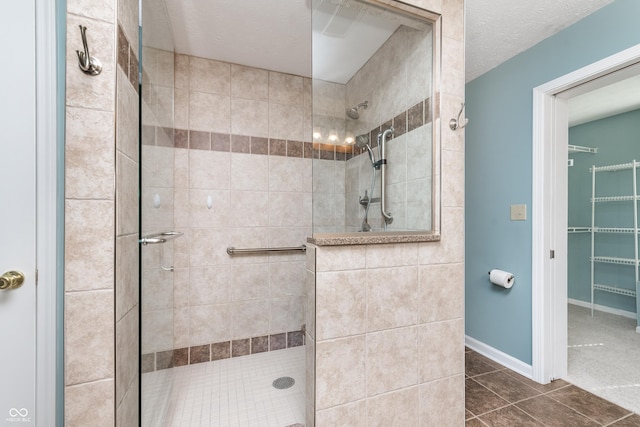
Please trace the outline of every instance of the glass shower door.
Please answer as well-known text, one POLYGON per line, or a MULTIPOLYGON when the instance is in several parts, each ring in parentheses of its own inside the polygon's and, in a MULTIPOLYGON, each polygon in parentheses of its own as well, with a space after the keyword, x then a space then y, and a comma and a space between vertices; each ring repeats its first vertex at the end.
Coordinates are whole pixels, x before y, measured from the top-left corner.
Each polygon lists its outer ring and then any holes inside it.
POLYGON ((140 190, 141 270, 140 274, 141 320, 141 426, 162 426, 166 420, 174 378, 172 373, 174 341, 174 284, 176 273, 174 258, 174 243, 182 234, 174 231, 174 160, 173 109, 174 100, 173 87, 173 42, 168 26, 168 17, 164 2, 159 0, 142 0, 141 61, 140 95, 141 115, 140 190))

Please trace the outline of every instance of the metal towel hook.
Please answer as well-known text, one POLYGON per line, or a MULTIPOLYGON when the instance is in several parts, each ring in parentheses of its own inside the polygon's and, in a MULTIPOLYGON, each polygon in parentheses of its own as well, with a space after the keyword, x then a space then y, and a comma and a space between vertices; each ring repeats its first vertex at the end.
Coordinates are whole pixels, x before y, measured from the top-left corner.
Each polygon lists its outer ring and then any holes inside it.
POLYGON ((98 75, 102 72, 102 67, 101 63, 97 58, 90 56, 86 35, 87 26, 79 25, 80 30, 83 44, 83 52, 76 50, 79 62, 79 68, 86 74, 94 76, 98 75))
POLYGON ((464 118, 464 124, 460 125, 461 116, 463 112, 465 107, 465 103, 461 103, 461 109, 457 117, 457 119, 453 118, 449 121, 449 125, 451 129, 453 131, 464 128, 468 123, 468 118, 464 118))

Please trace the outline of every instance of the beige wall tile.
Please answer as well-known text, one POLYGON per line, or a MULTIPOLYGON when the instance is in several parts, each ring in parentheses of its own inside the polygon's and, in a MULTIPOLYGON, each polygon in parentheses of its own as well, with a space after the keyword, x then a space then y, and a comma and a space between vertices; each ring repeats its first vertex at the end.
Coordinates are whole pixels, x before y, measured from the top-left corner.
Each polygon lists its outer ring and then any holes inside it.
POLYGON ((269 102, 274 103, 288 105, 292 106, 303 107, 303 77, 271 71, 269 73, 269 102))
POLYGON ((184 210, 184 216, 189 215, 189 221, 186 225, 192 227, 225 227, 229 225, 230 197, 230 192, 226 190, 191 190, 189 193, 189 198, 188 202, 182 201, 183 207, 175 206, 176 212, 180 209, 184 210), (209 198, 211 199, 211 208, 207 207, 209 198))
POLYGON ((367 400, 367 427, 385 427, 389 426, 400 427, 411 427, 415 426, 418 419, 418 410, 419 406, 418 397, 418 387, 414 387, 405 389, 382 395, 367 400))
POLYGON ((121 153, 117 151, 116 158, 116 230, 117 235, 121 235, 130 234, 138 232, 139 226, 139 206, 138 193, 139 189, 138 174, 138 164, 125 156, 121 153))
POLYGON ((114 227, 114 202, 107 200, 67 200, 65 204, 65 291, 77 291, 95 289, 112 289, 114 277, 113 265, 114 255, 113 239, 114 227))
POLYGON ((454 95, 464 94, 464 74, 465 70, 464 63, 464 41, 457 39, 443 40, 442 59, 442 70, 451 70, 442 73, 441 86, 443 93, 454 95))
POLYGON ((306 269, 305 286, 305 291, 306 295, 305 302, 305 317, 306 331, 310 338, 315 339, 316 335, 316 310, 315 273, 314 273, 306 269))
POLYGON ((175 128, 180 129, 189 129, 190 97, 190 92, 186 89, 179 88, 175 88, 174 95, 174 124, 175 128))
POLYGON ((142 184, 144 188, 156 187, 166 188, 170 188, 174 187, 174 176, 181 172, 179 169, 174 172, 174 158, 177 154, 174 155, 174 148, 144 145, 142 147, 142 184))
POLYGON ((173 347, 174 349, 183 348, 190 346, 190 308, 186 307, 187 308, 183 308, 175 309, 174 312, 173 347))
POLYGON ((250 100, 238 98, 231 98, 231 133, 241 135, 245 135, 261 137, 269 137, 269 103, 262 101, 250 100))
POLYGON ((189 129, 194 130, 222 133, 230 133, 231 127, 230 123, 231 113, 230 97, 228 96, 195 91, 191 91, 189 95, 189 129))
POLYGON ((94 291, 65 293, 65 385, 72 385, 105 379, 110 379, 114 377, 114 350, 113 346, 115 332, 113 311, 114 297, 112 289, 102 291, 94 291))
POLYGON ((225 190, 230 188, 230 153, 214 152, 210 152, 198 150, 189 150, 189 184, 191 189, 218 189, 225 190), (217 165, 213 169, 211 165, 217 165))
POLYGON ((237 98, 247 99, 259 101, 269 101, 269 71, 235 64, 231 64, 231 96, 237 98))
POLYGON ((227 303, 231 301, 231 293, 232 287, 230 287, 231 275, 230 276, 231 267, 227 265, 223 266, 218 266, 195 268, 190 269, 189 298, 189 305, 206 305, 227 303))
POLYGON ((229 258, 226 253, 226 249, 229 245, 229 232, 225 229, 218 228, 214 229, 191 229, 190 236, 189 262, 192 267, 215 265, 220 265, 229 263, 229 258))
POLYGON ((286 227, 291 226, 296 227, 300 227, 304 226, 304 205, 299 193, 287 192, 273 192, 269 194, 269 226, 282 226, 286 227))
POLYGON ((464 153, 446 150, 442 150, 442 160, 443 164, 442 169, 442 205, 460 207, 464 206, 464 166, 465 162, 464 153))
POLYGON ((385 393, 418 384, 418 333, 415 327, 401 328, 368 334, 366 338, 367 350, 367 395, 372 396, 385 393))
POLYGON ((441 14, 442 12, 442 4, 443 0, 410 0, 406 2, 429 11, 441 14))
MULTIPOLYGON (((173 299, 174 293, 172 288, 173 280, 173 276, 171 272, 158 268, 151 270, 145 270, 143 273, 142 306, 143 312, 162 310, 167 310, 174 307, 173 299)), ((161 260, 162 265, 171 264, 165 260, 161 260)))
POLYGON ((174 163, 173 170, 174 184, 173 184, 175 188, 189 188, 189 158, 190 154, 188 149, 174 149, 174 163))
POLYGON ((65 184, 65 194, 66 198, 101 199, 113 198, 114 188, 113 172, 115 167, 114 146, 114 130, 113 113, 109 112, 79 108, 67 107, 66 111, 65 184))
POLYGON ((190 89, 193 91, 204 92, 212 94, 222 95, 230 97, 231 68, 229 63, 191 56, 190 59, 190 89))
POLYGON ((139 302, 139 251, 138 234, 124 236, 116 238, 116 279, 115 283, 116 295, 116 320, 120 320, 130 310, 139 302))
POLYGON ((387 245, 366 245, 366 265, 369 269, 374 268, 404 266, 417 265, 418 255, 418 244, 389 244, 387 245))
POLYGON ((316 315, 318 340, 325 340, 366 333, 366 282, 362 279, 367 276, 364 270, 318 273, 316 289, 316 315))
POLYGON ((82 107, 105 111, 114 111, 115 107, 115 41, 113 24, 68 14, 67 19, 67 43, 69 47, 66 54, 66 106, 82 107), (87 40, 91 50, 91 55, 99 59, 103 67, 100 76, 90 76, 83 73, 78 66, 78 58, 75 50, 83 48, 79 25, 87 26, 87 40))
POLYGON ((232 301, 243 301, 261 299, 265 299, 269 297, 269 263, 252 264, 234 265, 229 280, 229 284, 232 301))
POLYGON ((422 384, 419 389, 420 402, 419 425, 423 427, 440 426, 460 426, 464 424, 465 411, 464 408, 464 375, 460 374, 451 377, 422 384))
POLYGON ((417 301, 416 297, 418 289, 418 269, 415 265, 408 267, 390 268, 367 270, 366 274, 367 292, 367 328, 369 332, 417 324, 417 301))
POLYGON ((315 425, 318 427, 330 427, 344 425, 342 426, 357 427, 367 427, 366 408, 366 401, 363 400, 358 402, 339 406, 323 410, 317 412, 315 425))
POLYGON ((447 38, 456 40, 463 41, 465 33, 464 28, 464 0, 443 0, 442 2, 443 12, 442 10, 443 18, 443 29, 442 27, 443 36, 447 38))
POLYGON ((197 345, 201 345, 218 342, 226 341, 231 338, 231 310, 229 305, 203 305, 201 306, 195 306, 190 308, 190 323, 189 327, 190 337, 190 346, 197 345))
POLYGON ((231 153, 230 176, 230 188, 234 190, 267 191, 269 184, 269 156, 231 153))
POLYGON ((295 106, 269 103, 269 138, 275 138, 299 141, 304 140, 304 112, 301 106, 295 106))
POLYGON ((305 322, 304 317, 303 297, 293 296, 287 296, 289 297, 271 298, 269 301, 270 304, 269 333, 273 334, 295 330, 301 330, 305 322))
POLYGON ((294 192, 311 192, 311 179, 306 175, 311 169, 309 159, 287 158, 276 156, 268 156, 269 168, 269 177, 268 182, 270 191, 274 191, 285 192, 289 191, 294 192))
POLYGON ((459 374, 464 373, 464 352, 460 350, 464 344, 464 323, 462 319, 430 323, 419 327, 418 339, 420 356, 419 366, 420 378, 420 382, 426 382, 459 374))
POLYGON ((231 303, 230 308, 231 336, 228 338, 239 339, 249 337, 266 335, 270 330, 269 319, 270 321, 269 308, 261 301, 244 301, 231 303))
MULTIPOLYGON (((295 261, 277 262, 281 259, 278 257, 278 261, 272 260, 268 265, 268 272, 269 294, 272 297, 295 296, 304 296, 304 282, 306 272, 303 261, 295 261)), ((298 254, 298 259, 301 257, 298 254)))
POLYGON ((116 412, 116 426, 124 427, 127 426, 133 426, 137 425, 139 417, 139 389, 138 385, 139 381, 137 374, 134 380, 128 389, 122 401, 119 405, 116 412))
POLYGON ((118 20, 122 27, 130 44, 139 59, 138 48, 138 36, 139 14, 139 2, 136 0, 118 0, 118 20))
POLYGON ((338 405, 354 402, 365 397, 365 373, 366 359, 365 354, 366 348, 364 335, 331 341, 317 342, 316 347, 316 409, 319 410, 338 405))
POLYGON ((141 350, 143 354, 154 352, 168 350, 173 348, 173 309, 163 310, 148 312, 142 317, 141 340, 141 350))
POLYGON ((114 389, 114 379, 100 381, 65 387, 65 426, 70 427, 85 427, 89 425, 99 427, 113 427, 115 423, 114 416, 115 412, 114 389))
POLYGON ((84 17, 103 21, 113 23, 115 18, 115 0, 102 0, 98 1, 92 0, 69 0, 67 3, 67 13, 84 17))
POLYGON ((316 247, 316 272, 350 270, 365 269, 366 251, 366 247, 362 246, 342 247, 337 246, 333 247, 316 247))
POLYGON ((132 113, 138 111, 139 98, 138 94, 134 88, 130 83, 128 78, 119 67, 117 73, 117 101, 116 124, 116 147, 132 160, 138 162, 139 130, 139 119, 138 114, 132 113))
POLYGON ((187 55, 175 53, 174 58, 174 79, 175 88, 186 89, 188 90, 190 86, 190 76, 189 78, 190 70, 190 57, 187 55))
POLYGON ((464 264, 443 264, 437 265, 421 266, 419 272, 419 293, 418 297, 419 303, 419 323, 425 323, 435 321, 446 320, 463 317, 464 313, 464 264))
MULTIPOLYGON (((230 198, 230 220, 232 226, 237 227, 265 227, 269 225, 269 197, 268 193, 255 191, 231 191, 230 198)), ((254 247, 255 243, 250 243, 249 247, 254 247)))
POLYGON ((138 306, 136 306, 126 314, 116 325, 116 401, 119 405, 125 397, 125 393, 130 389, 138 375, 139 367, 138 361, 139 359, 139 313, 138 306))

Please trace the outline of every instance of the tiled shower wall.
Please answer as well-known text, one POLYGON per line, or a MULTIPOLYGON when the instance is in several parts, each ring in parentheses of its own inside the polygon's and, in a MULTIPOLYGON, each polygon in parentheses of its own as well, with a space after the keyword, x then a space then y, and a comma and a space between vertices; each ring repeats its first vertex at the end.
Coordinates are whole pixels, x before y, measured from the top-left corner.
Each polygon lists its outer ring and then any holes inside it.
MULTIPOLYGON (((377 134, 393 125, 395 131, 386 145, 387 170, 386 174, 387 210, 393 214, 394 221, 388 226, 389 230, 420 230, 431 229, 431 195, 432 129, 431 124, 432 32, 429 28, 417 30, 402 25, 345 85, 338 83, 315 80, 313 84, 314 106, 313 104, 314 130, 320 130, 325 139, 329 129, 336 129, 342 141, 349 130, 353 135, 368 134, 377 159, 377 134), (368 100, 368 107, 359 109, 360 118, 355 120, 345 116, 345 109, 368 100)), ((367 153, 355 148, 357 156, 347 155, 346 163, 314 160, 314 232, 353 232, 360 230, 365 208, 358 202, 371 188, 372 167, 367 153)), ((379 201, 370 206, 368 220, 374 231, 383 231, 383 224, 379 201)), ((381 190, 380 173, 377 172, 374 195, 366 194, 379 199, 381 190)))
POLYGON ((82 0, 68 0, 67 4, 65 190, 65 426, 129 426, 137 423, 138 399, 138 364, 137 221, 138 117, 137 76, 138 2, 132 0, 108 1, 90 5, 82 0), (82 47, 78 25, 87 25, 87 36, 92 55, 102 60, 103 70, 99 76, 87 76, 78 69, 75 50, 82 47))
POLYGON ((456 116, 464 99, 464 0, 411 0, 411 4, 442 14, 442 76, 440 86, 434 88, 433 94, 440 97, 441 109, 433 124, 441 128, 441 240, 436 242, 351 246, 319 246, 309 248, 307 268, 309 326, 307 330, 307 365, 313 374, 307 380, 307 426, 323 427, 336 425, 363 426, 413 425, 426 426, 464 425, 464 334, 463 311, 464 279, 464 130, 452 131, 446 126, 449 119, 456 116))
MULTIPOLYGON (((282 348, 281 338, 299 342, 295 334, 280 334, 300 330, 304 324, 303 311, 304 255, 300 253, 230 257, 225 251, 230 245, 238 248, 301 246, 311 234, 311 146, 306 137, 310 114, 304 112, 310 108, 310 80, 301 77, 184 55, 175 55, 175 162, 173 166, 156 161, 150 173, 161 173, 160 169, 174 166, 173 188, 158 189, 163 201, 158 209, 153 207, 153 190, 143 201, 143 211, 172 210, 175 229, 184 233, 164 254, 166 262, 175 266, 173 290, 160 281, 150 288, 151 303, 143 308, 153 321, 143 327, 148 336, 143 337, 143 354, 164 354, 175 348, 174 361, 188 359, 194 362, 230 356, 234 346, 242 352, 262 350, 266 338, 269 347, 282 348), (174 320, 174 330, 163 330, 168 322, 162 319, 172 315, 174 320)), ((144 146, 144 151, 152 164, 164 147, 144 146)), ((156 360, 156 368, 168 367, 165 362, 156 360)))

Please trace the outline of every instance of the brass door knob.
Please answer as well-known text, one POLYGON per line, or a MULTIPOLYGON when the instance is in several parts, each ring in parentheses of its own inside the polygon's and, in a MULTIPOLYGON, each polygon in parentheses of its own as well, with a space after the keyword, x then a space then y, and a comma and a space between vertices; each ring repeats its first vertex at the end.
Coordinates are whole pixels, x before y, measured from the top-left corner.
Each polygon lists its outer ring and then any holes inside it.
POLYGON ((16 271, 8 271, 3 274, 0 278, 0 290, 10 290, 18 288, 24 283, 25 277, 23 273, 16 271))

